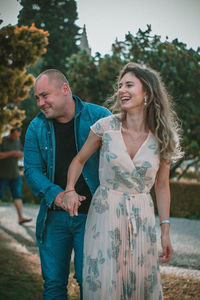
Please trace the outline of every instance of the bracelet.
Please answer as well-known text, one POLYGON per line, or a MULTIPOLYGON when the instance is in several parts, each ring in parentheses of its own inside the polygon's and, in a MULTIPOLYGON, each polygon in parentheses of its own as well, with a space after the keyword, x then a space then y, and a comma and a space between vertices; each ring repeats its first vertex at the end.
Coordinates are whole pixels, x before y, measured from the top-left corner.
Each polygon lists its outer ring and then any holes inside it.
POLYGON ((70 190, 66 190, 65 189, 64 194, 75 191, 74 189, 70 190))
POLYGON ((170 220, 164 220, 160 222, 160 225, 167 223, 170 224, 170 220))

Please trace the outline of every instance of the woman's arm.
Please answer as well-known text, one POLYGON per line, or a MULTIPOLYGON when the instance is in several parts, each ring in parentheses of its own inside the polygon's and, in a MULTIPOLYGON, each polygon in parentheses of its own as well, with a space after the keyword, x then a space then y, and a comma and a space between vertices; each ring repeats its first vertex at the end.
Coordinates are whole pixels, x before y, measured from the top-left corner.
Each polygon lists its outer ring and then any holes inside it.
POLYGON ((161 262, 168 262, 171 258, 173 251, 171 244, 169 231, 170 227, 169 223, 163 223, 162 225, 162 221, 169 220, 170 218, 170 195, 169 176, 170 170, 169 165, 161 164, 157 174, 155 185, 155 191, 157 204, 158 212, 160 218, 161 228, 161 240, 162 252, 160 256, 161 258, 162 256, 161 262))
POLYGON ((81 201, 85 199, 85 197, 81 196, 76 193, 74 188, 77 181, 79 177, 80 176, 85 163, 89 158, 101 145, 102 138, 96 135, 91 131, 85 143, 79 152, 74 158, 71 163, 68 170, 66 189, 65 195, 63 203, 67 211, 69 211, 71 217, 78 214, 78 207, 80 206, 80 202, 78 201, 81 201))

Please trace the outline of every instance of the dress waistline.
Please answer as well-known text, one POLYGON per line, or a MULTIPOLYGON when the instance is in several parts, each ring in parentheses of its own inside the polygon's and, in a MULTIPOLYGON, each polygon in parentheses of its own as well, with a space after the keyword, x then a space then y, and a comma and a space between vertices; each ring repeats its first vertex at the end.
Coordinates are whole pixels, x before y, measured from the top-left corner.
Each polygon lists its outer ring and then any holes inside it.
POLYGON ((141 193, 137 193, 125 192, 120 191, 109 188, 111 187, 100 185, 100 188, 102 188, 117 194, 125 195, 134 196, 132 197, 137 196, 145 196, 150 194, 150 191, 141 193))

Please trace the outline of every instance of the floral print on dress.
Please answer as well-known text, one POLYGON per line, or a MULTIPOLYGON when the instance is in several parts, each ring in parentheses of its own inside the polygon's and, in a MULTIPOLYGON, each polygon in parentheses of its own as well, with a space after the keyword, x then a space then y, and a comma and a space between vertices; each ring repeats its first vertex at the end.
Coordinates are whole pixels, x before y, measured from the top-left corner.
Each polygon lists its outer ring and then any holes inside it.
POLYGON ((150 145, 147 147, 155 152, 154 153, 156 156, 158 153, 158 147, 157 143, 154 143, 150 145))
POLYGON ((116 159, 117 157, 117 155, 111 152, 110 152, 109 148, 109 144, 112 139, 110 135, 106 133, 103 140, 102 144, 101 155, 104 156, 104 154, 107 161, 108 162, 110 162, 111 159, 116 159))
POLYGON ((128 187, 128 188, 132 188, 133 186, 133 185, 128 179, 130 176, 131 175, 127 172, 125 172, 121 171, 119 166, 115 166, 111 168, 114 172, 114 178, 112 179, 108 178, 107 181, 108 183, 112 185, 112 187, 114 190, 118 189, 119 185, 122 184, 128 187))
POLYGON ((105 259, 103 258, 101 250, 99 250, 98 253, 98 257, 94 259, 93 259, 89 256, 86 258, 86 262, 88 270, 88 275, 86 279, 86 281, 88 284, 89 289, 94 292, 95 291, 97 291, 97 289, 101 288, 101 281, 98 279, 100 274, 99 271, 99 265, 105 263, 105 259))
POLYGON ((120 247, 121 243, 120 232, 118 228, 116 228, 112 231, 109 231, 108 233, 111 240, 110 246, 112 247, 107 249, 107 254, 110 260, 112 258, 116 260, 116 272, 119 272, 120 268, 120 264, 118 260, 120 247))
POLYGON ((106 196, 105 198, 106 194, 104 192, 103 195, 104 195, 102 198, 102 194, 100 190, 93 199, 93 201, 91 205, 93 205, 96 212, 100 214, 102 214, 107 210, 109 209, 109 204, 107 200, 106 202, 106 196))
POLYGON ((133 171, 131 175, 132 175, 132 179, 136 184, 137 182, 137 187, 136 189, 138 193, 142 193, 148 183, 148 181, 150 181, 153 179, 150 177, 146 176, 146 175, 148 168, 151 168, 152 166, 149 162, 145 161, 141 166, 136 166, 135 170, 133 171))

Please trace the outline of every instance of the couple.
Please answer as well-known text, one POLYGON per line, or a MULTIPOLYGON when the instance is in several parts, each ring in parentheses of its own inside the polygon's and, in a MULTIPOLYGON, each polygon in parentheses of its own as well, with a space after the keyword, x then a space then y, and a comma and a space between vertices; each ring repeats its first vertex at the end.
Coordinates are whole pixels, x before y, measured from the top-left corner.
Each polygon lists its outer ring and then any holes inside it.
POLYGON ((113 107, 114 116, 105 108, 89 103, 84 102, 72 94, 68 81, 63 74, 56 70, 47 70, 40 74, 35 81, 34 91, 38 106, 41 111, 30 124, 26 134, 25 145, 25 178, 33 193, 42 199, 36 227, 36 235, 39 248, 44 286, 44 299, 67 299, 67 286, 70 269, 71 252, 74 248, 75 277, 80 287, 81 299, 88 300, 163 299, 156 242, 154 207, 150 194, 150 190, 154 183, 161 228, 161 238, 162 252, 160 256, 161 263, 169 261, 173 251, 170 240, 169 231, 170 192, 169 187, 169 179, 170 163, 180 156, 178 130, 168 95, 158 73, 153 70, 131 62, 122 69, 117 80, 116 101, 113 107))

